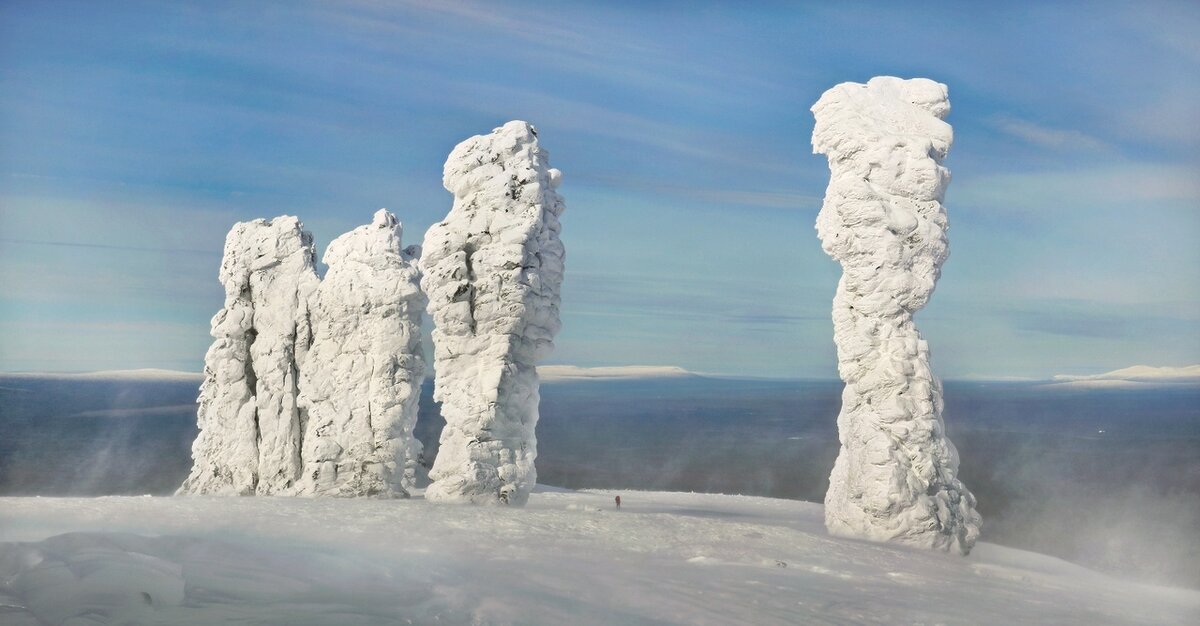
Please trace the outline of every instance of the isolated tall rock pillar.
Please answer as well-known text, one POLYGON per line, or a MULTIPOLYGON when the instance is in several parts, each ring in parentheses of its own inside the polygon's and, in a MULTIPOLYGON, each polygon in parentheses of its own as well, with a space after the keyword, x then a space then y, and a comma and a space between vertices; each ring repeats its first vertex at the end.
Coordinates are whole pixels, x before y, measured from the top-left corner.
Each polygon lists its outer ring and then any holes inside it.
POLYGON ((446 421, 426 498, 432 500, 523 505, 536 481, 535 461, 539 395, 536 363, 553 349, 552 341, 559 328, 560 287, 563 275, 564 250, 559 235, 563 201, 556 191, 562 174, 549 166, 547 153, 539 147, 535 129, 526 122, 512 121, 486 135, 475 136, 457 145, 445 163, 443 185, 454 194, 454 206, 444 221, 431 227, 425 236, 421 261, 422 285, 429 298, 428 311, 434 323, 436 394, 446 421))
POLYGON ((305 426, 302 457, 305 466, 295 491, 301 495, 407 497, 414 484, 422 444, 413 437, 425 364, 421 343, 421 319, 426 303, 416 266, 417 246, 401 250, 402 228, 394 215, 381 208, 371 222, 339 237, 328 246, 323 259, 329 269, 311 304, 313 344, 301 368, 300 405, 305 426))
POLYGON ((178 493, 243 495, 282 493, 291 489, 300 469, 300 428, 297 405, 299 363, 303 361, 311 340, 308 322, 308 300, 319 280, 315 272, 312 237, 294 216, 237 223, 227 236, 219 277, 226 291, 224 307, 213 317, 211 331, 214 340, 205 357, 205 378, 199 398, 198 423, 200 431, 193 445, 194 466, 178 493))
POLYGON ((865 85, 845 82, 825 92, 812 108, 816 121, 812 137, 814 152, 827 155, 832 177, 816 225, 824 250, 844 267, 832 306, 840 376, 846 383, 838 423, 841 448, 832 473, 825 503, 826 526, 831 534, 968 553, 976 541, 981 523, 972 494, 957 480, 958 454, 943 432, 941 383, 930 372, 928 347, 914 325, 913 314, 927 303, 948 253, 947 222, 942 200, 951 175, 941 164, 953 140, 951 126, 942 120, 950 109, 946 86, 926 79, 873 78, 865 85))

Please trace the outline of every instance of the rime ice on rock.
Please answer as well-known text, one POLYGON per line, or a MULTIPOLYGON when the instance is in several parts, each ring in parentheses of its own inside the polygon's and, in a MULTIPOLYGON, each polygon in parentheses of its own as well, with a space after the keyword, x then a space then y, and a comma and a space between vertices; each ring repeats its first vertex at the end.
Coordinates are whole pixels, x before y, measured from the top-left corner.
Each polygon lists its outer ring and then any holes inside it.
POLYGON ((535 128, 524 122, 512 121, 488 134, 473 137, 456 146, 445 164, 443 185, 454 194, 454 205, 446 219, 426 232, 421 267, 434 328, 436 393, 446 420, 426 499, 494 503, 524 504, 535 482, 536 428, 539 398, 536 362, 548 354, 559 325, 560 286, 563 274, 564 251, 559 236, 563 199, 555 192, 562 174, 549 166, 546 153, 539 148, 535 128))
POLYGON ((211 335, 216 339, 207 352, 198 410, 199 434, 193 445, 194 467, 178 492, 197 494, 269 494, 289 491, 299 471, 301 434, 297 406, 298 364, 303 361, 310 341, 307 303, 319 280, 315 272, 312 238, 296 217, 284 216, 269 220, 260 219, 236 224, 227 236, 219 278, 225 289, 225 305, 212 319, 211 335))
POLYGON ((300 405, 305 426, 302 457, 305 465, 295 492, 306 495, 407 497, 413 483, 422 445, 413 435, 425 365, 421 344, 420 322, 426 303, 415 262, 420 250, 415 246, 401 251, 401 226, 394 215, 382 209, 375 214, 373 222, 340 236, 329 245, 323 259, 329 268, 311 304, 313 344, 301 369, 300 405))
POLYGON ((927 303, 948 253, 946 214, 941 203, 950 175, 941 164, 952 143, 952 128, 942 119, 950 110, 946 86, 929 80, 876 77, 866 84, 844 83, 827 91, 812 108, 816 121, 813 136, 814 152, 827 155, 832 177, 816 225, 824 250, 842 264, 844 272, 832 306, 840 376, 846 382, 838 423, 841 446, 825 501, 826 527, 834 534, 969 553, 978 535, 980 523, 973 496, 957 478, 957 451, 943 433, 941 385, 930 371, 928 347, 914 326, 913 314, 927 303))

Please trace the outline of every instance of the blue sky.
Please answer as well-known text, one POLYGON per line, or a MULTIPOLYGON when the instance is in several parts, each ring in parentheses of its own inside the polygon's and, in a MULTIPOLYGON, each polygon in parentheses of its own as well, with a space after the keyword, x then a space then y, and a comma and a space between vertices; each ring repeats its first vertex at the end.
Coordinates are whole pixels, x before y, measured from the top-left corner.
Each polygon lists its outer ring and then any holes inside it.
POLYGON ((222 294, 216 275, 224 234, 235 220, 298 214, 323 246, 385 206, 400 215, 410 244, 448 211, 452 200, 439 184, 444 158, 457 142, 513 119, 531 120, 564 177, 564 239, 569 253, 561 332, 553 362, 582 365, 669 364, 700 371, 749 376, 836 377, 829 307, 840 270, 821 250, 812 227, 829 174, 823 157, 811 155, 809 106, 831 85, 885 74, 930 77, 950 85, 956 141, 947 163, 955 176, 947 195, 952 253, 931 304, 917 316, 942 377, 1017 377, 1098 372, 1134 364, 1182 365, 1200 362, 1200 5, 1190 3, 933 3, 740 3, 106 2, 9 1, 0 4, 0 371, 157 367, 199 370, 222 294))

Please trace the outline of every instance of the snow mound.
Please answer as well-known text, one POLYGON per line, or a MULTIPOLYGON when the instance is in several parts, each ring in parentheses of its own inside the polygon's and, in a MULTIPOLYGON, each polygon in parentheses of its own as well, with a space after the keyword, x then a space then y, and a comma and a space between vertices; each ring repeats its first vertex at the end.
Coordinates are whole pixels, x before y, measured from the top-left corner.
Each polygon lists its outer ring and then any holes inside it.
POLYGON ((948 253, 946 213, 941 203, 951 175, 942 165, 953 140, 951 126, 942 120, 950 110, 946 86, 927 79, 872 78, 867 84, 844 83, 827 90, 812 108, 816 121, 812 138, 814 152, 827 155, 831 176, 816 226, 824 250, 842 265, 843 272, 832 307, 840 376, 846 383, 838 425, 841 448, 831 475, 825 503, 827 527, 832 534, 968 553, 977 539, 981 521, 972 495, 957 478, 958 458, 952 443, 944 436, 941 384, 929 369, 929 347, 916 328, 912 316, 928 302, 948 253))
POLYGON ((968 558, 827 536, 820 504, 754 497, 623 491, 621 511, 613 509, 614 491, 564 492, 538 489, 524 508, 446 506, 416 498, 405 500, 278 498, 0 498, 0 623, 9 624, 410 624, 847 624, 1186 624, 1200 614, 1200 592, 1149 586, 1104 576, 1048 556, 981 543, 968 558))
POLYGON ((526 122, 512 121, 486 135, 474 136, 455 147, 445 163, 443 185, 455 198, 446 220, 432 226, 425 235, 421 265, 422 285, 429 299, 428 312, 434 323, 435 395, 446 421, 427 494, 430 499, 523 505, 536 479, 536 424, 538 419, 539 383, 535 364, 551 352, 560 324, 559 309, 565 252, 559 236, 563 200, 556 191, 562 174, 549 166, 548 154, 540 147, 535 129, 526 122))

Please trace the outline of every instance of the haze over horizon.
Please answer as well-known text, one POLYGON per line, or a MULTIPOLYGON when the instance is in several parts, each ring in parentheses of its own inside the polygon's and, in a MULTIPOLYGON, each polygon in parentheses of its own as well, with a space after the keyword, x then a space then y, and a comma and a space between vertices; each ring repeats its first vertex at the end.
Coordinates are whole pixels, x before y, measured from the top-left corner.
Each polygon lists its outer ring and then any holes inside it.
POLYGON ((936 293, 917 321, 931 345, 934 372, 944 378, 1085 376, 1135 365, 1188 366, 1200 358, 1200 44, 1200 6, 1184 3, 993 7, 929 4, 922 10, 889 5, 737 7, 705 3, 570 5, 439 3, 88 3, 57 1, 3 3, 0 15, 0 371, 86 371, 151 367, 199 371, 223 292, 216 278, 225 233, 235 221, 294 213, 314 232, 319 256, 328 243, 386 206, 403 220, 409 245, 449 211, 452 197, 441 186, 441 166, 454 144, 515 118, 534 122, 564 179, 567 272, 555 362, 584 366, 661 364, 717 374, 787 378, 837 378, 829 310, 840 269, 824 255, 812 227, 829 175, 824 158, 810 154, 811 106, 828 87, 877 75, 925 76, 949 85, 956 139, 946 163, 955 176, 946 197, 951 253, 936 293))

